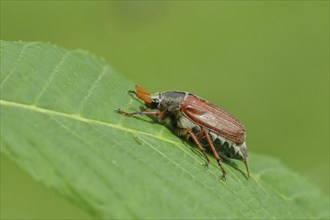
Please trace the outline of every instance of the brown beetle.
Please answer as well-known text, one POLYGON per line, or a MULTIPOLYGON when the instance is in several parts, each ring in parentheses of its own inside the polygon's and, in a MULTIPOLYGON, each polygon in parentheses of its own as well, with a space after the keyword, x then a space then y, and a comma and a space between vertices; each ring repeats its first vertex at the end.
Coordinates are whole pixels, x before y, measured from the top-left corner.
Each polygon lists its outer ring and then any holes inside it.
POLYGON ((246 134, 245 129, 241 122, 229 113, 199 97, 189 93, 181 91, 168 91, 160 93, 151 93, 136 84, 136 91, 128 91, 134 94, 143 101, 148 109, 157 109, 157 111, 145 111, 129 113, 123 111, 119 109, 117 111, 126 116, 131 116, 139 114, 152 115, 156 115, 159 121, 164 121, 169 127, 175 131, 177 135, 191 138, 201 151, 206 159, 205 167, 210 162, 203 147, 208 145, 211 149, 220 167, 223 175, 220 177, 225 179, 226 173, 223 167, 219 156, 215 147, 217 147, 222 155, 228 158, 237 159, 243 161, 249 177, 248 157, 246 143, 246 134))

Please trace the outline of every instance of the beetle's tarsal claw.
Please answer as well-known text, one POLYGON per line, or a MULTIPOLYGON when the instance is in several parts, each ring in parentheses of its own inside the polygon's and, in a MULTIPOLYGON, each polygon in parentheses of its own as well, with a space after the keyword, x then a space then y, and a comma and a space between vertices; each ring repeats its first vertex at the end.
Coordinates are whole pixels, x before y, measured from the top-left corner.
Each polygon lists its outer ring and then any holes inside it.
POLYGON ((219 179, 223 181, 226 181, 226 174, 222 174, 224 175, 219 176, 219 179))
POLYGON ((226 172, 222 167, 221 172, 222 170, 222 175, 218 177, 223 181, 226 181, 226 177, 227 173, 226 172))
POLYGON ((129 94, 135 94, 137 93, 133 90, 129 90, 128 93, 129 94))
POLYGON ((126 112, 120 109, 117 109, 116 112, 122 115, 127 116, 133 116, 133 114, 129 113, 126 112))
POLYGON ((208 161, 207 161, 202 165, 207 168, 208 168, 210 162, 208 161))

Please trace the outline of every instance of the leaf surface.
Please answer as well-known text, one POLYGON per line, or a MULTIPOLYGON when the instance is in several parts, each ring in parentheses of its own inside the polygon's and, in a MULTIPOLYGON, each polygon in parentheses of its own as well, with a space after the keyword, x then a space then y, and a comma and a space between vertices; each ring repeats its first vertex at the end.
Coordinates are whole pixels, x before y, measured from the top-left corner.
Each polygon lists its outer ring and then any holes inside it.
POLYGON ((129 118, 117 114, 114 110, 120 108, 130 111, 142 107, 141 103, 126 93, 135 84, 119 74, 103 60, 81 50, 67 50, 50 44, 37 42, 1 42, 1 151, 34 177, 70 200, 74 202, 94 216, 104 218, 177 218, 181 219, 202 218, 230 218, 234 219, 243 218, 284 218, 329 218, 329 198, 325 197, 315 186, 290 170, 277 160, 267 156, 250 153, 251 179, 246 179, 244 175, 245 170, 243 164, 236 162, 238 168, 225 164, 228 175, 225 182, 219 180, 220 171, 213 157, 208 169, 203 167, 204 159, 198 149, 177 137, 165 127, 144 116, 129 118))

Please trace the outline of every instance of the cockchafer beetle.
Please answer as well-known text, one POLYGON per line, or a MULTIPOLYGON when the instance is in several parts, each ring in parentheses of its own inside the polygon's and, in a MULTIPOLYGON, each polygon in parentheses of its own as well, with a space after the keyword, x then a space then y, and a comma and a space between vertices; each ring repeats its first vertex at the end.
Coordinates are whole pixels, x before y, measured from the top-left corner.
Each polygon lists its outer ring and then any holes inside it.
POLYGON ((156 115, 160 122, 164 122, 179 136, 191 138, 201 151, 206 159, 205 167, 209 165, 210 161, 203 146, 209 146, 215 157, 222 172, 221 178, 225 180, 226 172, 222 165, 220 157, 217 152, 216 147, 219 149, 220 155, 225 157, 243 161, 246 167, 248 177, 250 177, 249 171, 247 147, 245 142, 246 136, 246 132, 242 123, 232 115, 222 109, 199 97, 187 92, 179 91, 169 91, 158 93, 151 93, 137 84, 135 87, 136 91, 131 90, 128 92, 134 94, 145 103, 147 109, 144 111, 128 113, 118 109, 117 112, 126 116, 132 116, 141 114, 148 115, 156 115), (154 109, 157 111, 145 111, 148 109, 154 109))

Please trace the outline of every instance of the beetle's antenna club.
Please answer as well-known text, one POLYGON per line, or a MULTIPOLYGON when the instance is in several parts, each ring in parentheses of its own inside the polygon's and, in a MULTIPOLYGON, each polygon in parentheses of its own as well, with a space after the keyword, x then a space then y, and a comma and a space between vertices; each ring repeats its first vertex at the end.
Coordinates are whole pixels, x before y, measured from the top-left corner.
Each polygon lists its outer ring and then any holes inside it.
POLYGON ((148 95, 151 93, 149 91, 145 89, 138 85, 135 85, 135 90, 136 88, 137 93, 146 94, 144 95, 148 95))
POLYGON ((250 178, 250 174, 249 170, 248 159, 246 156, 243 161, 246 167, 247 172, 248 176, 248 178, 250 178))
POLYGON ((133 93, 134 94, 140 99, 144 101, 146 105, 149 105, 151 102, 151 100, 149 96, 150 92, 141 87, 142 86, 137 85, 135 86, 136 90, 137 91, 130 90, 129 93, 133 93))

